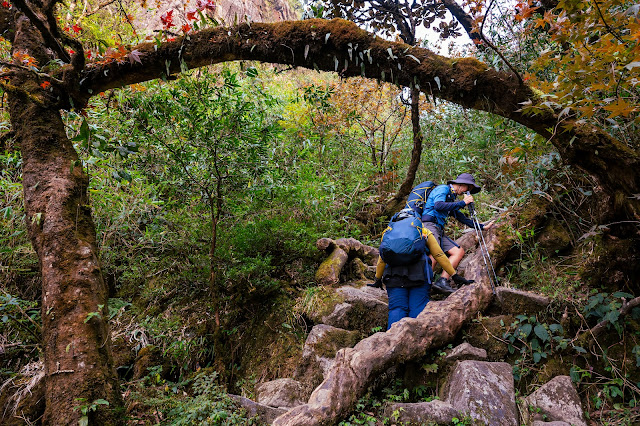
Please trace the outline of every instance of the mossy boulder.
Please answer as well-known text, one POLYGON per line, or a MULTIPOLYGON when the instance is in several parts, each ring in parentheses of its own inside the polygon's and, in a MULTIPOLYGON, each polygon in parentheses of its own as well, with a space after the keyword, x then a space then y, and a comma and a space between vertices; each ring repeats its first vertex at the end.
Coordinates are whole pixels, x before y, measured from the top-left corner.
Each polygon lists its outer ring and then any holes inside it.
POLYGON ((359 288, 348 286, 344 286, 339 288, 336 292, 344 302, 336 304, 332 313, 322 318, 321 322, 339 328, 359 331, 363 337, 371 334, 372 330, 381 327, 386 330, 388 311, 388 307, 386 293, 382 290, 365 286, 359 288))
POLYGON ((256 387, 257 401, 260 404, 276 408, 291 408, 306 403, 301 383, 290 378, 281 378, 275 380, 263 383, 256 387))
POLYGON ((137 355, 133 367, 133 379, 136 380, 140 379, 148 375, 151 371, 151 367, 162 366, 161 375, 164 377, 169 371, 168 365, 163 365, 164 361, 162 355, 162 351, 157 347, 153 345, 148 345, 141 349, 140 350, 137 355))
POLYGON ((539 371, 537 375, 537 382, 541 384, 546 383, 556 376, 569 375, 571 367, 574 365, 570 360, 565 361, 560 357, 553 357, 548 360, 542 367, 539 371))
POLYGON ((313 327, 306 340, 301 361, 296 371, 295 377, 304 383, 309 390, 318 386, 322 381, 324 377, 324 373, 330 368, 337 351, 342 348, 353 347, 360 339, 360 334, 356 331, 351 331, 338 328, 324 324, 320 324, 313 327))
POLYGON ((543 229, 539 232, 536 241, 539 247, 544 253, 548 255, 563 251, 571 247, 572 241, 571 235, 564 225, 555 218, 551 218, 545 225, 543 229))
POLYGON ((587 425, 579 396, 569 376, 557 376, 524 399, 521 404, 521 414, 527 426, 538 420, 542 420, 542 418, 537 418, 537 415, 544 416, 544 420, 565 422, 577 426, 585 426, 587 425))
POLYGON ((489 314, 510 314, 514 315, 527 314, 537 314, 547 309, 551 302, 550 298, 531 292, 505 287, 496 287, 496 295, 493 299, 487 311, 489 314))
POLYGON ((482 424, 500 426, 518 426, 518 413, 515 401, 515 394, 514 381, 511 364, 501 362, 469 361, 458 361, 455 366, 442 392, 444 397, 443 401, 449 403, 457 412, 466 412, 476 424, 482 424))
POLYGON ((622 290, 635 294, 640 292, 640 279, 638 265, 640 261, 636 253, 640 253, 640 239, 622 240, 610 235, 595 235, 583 249, 583 253, 589 253, 578 273, 579 277, 589 285, 595 287, 603 287, 610 292, 622 290))
POLYGON ((489 360, 503 360, 508 354, 508 346, 501 339, 506 328, 515 321, 515 317, 511 315, 500 315, 493 317, 483 317, 469 324, 466 331, 465 337, 468 343, 476 347, 483 348, 487 351, 487 356, 489 360))

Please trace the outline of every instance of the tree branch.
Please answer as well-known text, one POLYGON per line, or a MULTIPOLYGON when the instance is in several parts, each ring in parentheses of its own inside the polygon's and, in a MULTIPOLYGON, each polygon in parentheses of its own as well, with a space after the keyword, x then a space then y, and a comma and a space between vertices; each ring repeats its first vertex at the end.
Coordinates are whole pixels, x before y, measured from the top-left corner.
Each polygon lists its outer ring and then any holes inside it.
MULTIPOLYGON (((637 297, 627 302, 626 299, 623 299, 623 303, 621 308, 619 311, 619 319, 627 315, 636 307, 640 306, 640 297, 637 297)), ((610 324, 610 320, 603 320, 595 326, 585 332, 591 334, 593 340, 597 339, 597 337, 607 330, 610 324)))
POLYGON ((27 16, 33 25, 38 29, 44 40, 46 45, 50 48, 63 60, 68 63, 70 63, 71 59, 68 53, 60 43, 52 31, 52 29, 28 6, 24 0, 12 0, 12 3, 23 13, 27 16))
POLYGON ((456 1, 452 0, 441 0, 443 4, 452 15, 462 26, 464 28, 470 39, 479 42, 483 39, 482 38, 479 33, 473 31, 473 19, 456 1))
POLYGON ((536 115, 524 113, 521 105, 537 105, 539 98, 528 85, 521 84, 515 74, 494 70, 473 58, 450 59, 436 54, 426 49, 383 40, 347 21, 336 19, 330 21, 316 19, 272 24, 256 23, 205 30, 161 44, 144 43, 134 47, 141 61, 130 63, 89 64, 81 74, 76 104, 86 102, 92 94, 181 72, 184 67, 192 68, 236 60, 253 60, 331 71, 339 70, 342 77, 360 76, 392 82, 402 86, 416 85, 421 91, 468 108, 487 111, 523 124, 551 141, 565 161, 578 166, 596 178, 604 189, 626 201, 618 205, 617 216, 626 218, 640 216, 640 201, 632 195, 640 192, 640 176, 635 172, 640 166, 640 154, 622 144, 599 128, 570 119, 563 121, 568 130, 555 134, 551 132, 558 122, 558 113, 548 109, 536 111, 536 115))

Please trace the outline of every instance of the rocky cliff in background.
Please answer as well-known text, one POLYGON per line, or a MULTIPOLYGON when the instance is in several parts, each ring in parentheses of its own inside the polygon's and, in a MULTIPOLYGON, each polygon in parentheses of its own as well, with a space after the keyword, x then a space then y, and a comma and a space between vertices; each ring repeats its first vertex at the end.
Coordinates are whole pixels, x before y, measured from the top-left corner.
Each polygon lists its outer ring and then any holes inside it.
POLYGON ((246 14, 252 21, 269 22, 292 20, 300 19, 301 14, 301 5, 299 1, 294 0, 290 1, 286 0, 221 0, 218 4, 216 15, 220 17, 226 22, 233 22, 236 16, 241 20, 246 14))
MULTIPOLYGON (((236 22, 242 22, 246 20, 256 22, 272 22, 301 19, 302 11, 302 5, 300 0, 216 0, 213 16, 222 23, 232 24, 236 22)), ((162 28, 160 16, 169 10, 174 10, 173 21, 179 29, 186 21, 182 22, 187 11, 195 9, 197 0, 170 0, 166 1, 146 2, 147 8, 139 13, 137 21, 139 27, 147 29, 151 32, 162 28)))

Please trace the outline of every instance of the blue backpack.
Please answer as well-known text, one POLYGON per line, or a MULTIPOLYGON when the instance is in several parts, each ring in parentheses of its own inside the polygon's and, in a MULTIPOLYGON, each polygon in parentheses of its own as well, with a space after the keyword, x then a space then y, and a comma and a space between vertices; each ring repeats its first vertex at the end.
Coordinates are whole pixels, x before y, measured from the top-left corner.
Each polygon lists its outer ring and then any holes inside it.
POLYGON ((426 181, 419 184, 413 188, 407 199, 406 208, 411 208, 417 213, 420 218, 422 218, 424 208, 428 197, 432 190, 438 185, 432 181, 426 181))
POLYGON ((389 265, 394 266, 406 265, 414 262, 420 259, 426 251, 426 241, 423 236, 421 219, 413 209, 405 208, 392 217, 386 229, 383 233, 379 251, 382 260, 389 265))

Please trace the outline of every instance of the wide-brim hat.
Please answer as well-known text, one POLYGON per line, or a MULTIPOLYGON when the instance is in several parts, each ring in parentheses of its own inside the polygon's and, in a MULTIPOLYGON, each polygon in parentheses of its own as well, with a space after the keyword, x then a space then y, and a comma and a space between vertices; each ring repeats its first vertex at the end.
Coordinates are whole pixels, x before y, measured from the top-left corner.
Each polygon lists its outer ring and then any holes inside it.
POLYGON ((470 193, 475 194, 481 191, 481 187, 476 184, 474 178, 471 174, 467 173, 462 173, 454 180, 448 181, 447 184, 465 184, 470 186, 470 193))

